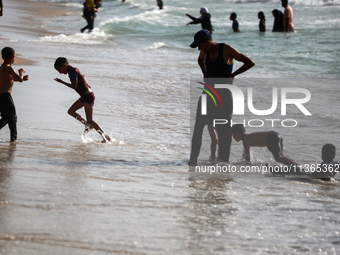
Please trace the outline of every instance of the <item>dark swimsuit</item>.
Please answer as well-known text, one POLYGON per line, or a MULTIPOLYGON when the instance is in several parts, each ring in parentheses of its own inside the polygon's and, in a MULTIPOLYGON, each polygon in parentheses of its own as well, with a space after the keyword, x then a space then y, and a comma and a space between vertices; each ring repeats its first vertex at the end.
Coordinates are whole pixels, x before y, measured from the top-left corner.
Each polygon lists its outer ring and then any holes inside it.
POLYGON ((95 97, 94 93, 93 92, 87 93, 91 87, 88 84, 85 79, 83 75, 77 68, 71 67, 72 69, 69 75, 69 77, 71 81, 78 80, 78 84, 76 90, 75 88, 76 91, 80 96, 79 100, 83 103, 86 103, 91 105, 92 106, 94 105, 95 97))
POLYGON ((223 45, 225 44, 219 44, 219 51, 217 59, 213 62, 210 60, 209 53, 207 54, 205 63, 206 69, 206 77, 209 78, 227 78, 231 75, 233 66, 233 64, 230 65, 225 62, 223 55, 223 45))
MULTIPOLYGON (((219 50, 217 59, 215 61, 211 61, 209 54, 207 54, 205 64, 206 68, 205 83, 213 87, 216 84, 226 84, 227 78, 232 74, 233 64, 227 64, 224 59, 223 54, 223 44, 219 44, 219 50)), ((215 89, 221 98, 222 106, 218 104, 218 110, 215 105, 207 108, 214 112, 209 119, 209 124, 211 124, 214 119, 228 119, 231 117, 233 108, 232 101, 232 95, 229 89, 215 89)), ((210 91, 214 96, 214 92, 207 87, 204 88, 210 91)), ((208 102, 213 103, 210 99, 208 102)))

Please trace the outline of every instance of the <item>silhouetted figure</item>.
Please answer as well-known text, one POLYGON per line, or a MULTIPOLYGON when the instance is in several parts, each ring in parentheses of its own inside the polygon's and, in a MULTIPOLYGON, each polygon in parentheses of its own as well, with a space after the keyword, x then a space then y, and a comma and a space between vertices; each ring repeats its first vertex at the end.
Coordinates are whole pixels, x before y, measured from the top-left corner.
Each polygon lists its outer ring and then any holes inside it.
POLYGON ((2 0, 0 0, 0 16, 4 15, 3 14, 3 5, 2 0))
POLYGON ((288 4, 288 0, 281 0, 282 5, 285 9, 283 17, 283 24, 284 32, 294 32, 293 15, 293 10, 288 4))
POLYGON ((215 119, 221 119, 228 120, 228 124, 215 126, 219 142, 218 155, 218 160, 228 162, 229 159, 232 136, 230 122, 232 115, 233 107, 232 100, 232 95, 229 89, 223 89, 215 88, 215 84, 232 84, 233 78, 254 66, 254 62, 248 57, 229 45, 224 43, 219 43, 213 40, 210 31, 203 29, 195 34, 194 41, 190 46, 192 48, 198 48, 200 52, 198 59, 198 63, 204 76, 205 90, 212 94, 215 90, 219 95, 222 103, 215 104, 211 98, 207 96, 207 110, 206 114, 202 114, 202 100, 203 94, 199 99, 197 107, 195 124, 193 132, 190 160, 190 165, 196 165, 202 142, 202 136, 205 125, 212 125, 215 119), (233 69, 234 58, 243 63, 243 65, 235 71, 231 70, 233 69))
POLYGON ((80 30, 82 34, 86 29, 88 29, 90 33, 93 30, 94 26, 95 12, 99 11, 98 10, 95 4, 94 0, 86 0, 86 2, 84 2, 83 16, 86 20, 87 21, 87 25, 80 30))
POLYGON ((237 14, 235 13, 231 13, 230 16, 230 20, 231 20, 233 21, 232 26, 233 31, 236 32, 240 32, 239 27, 239 22, 235 19, 237 18, 237 14))
POLYGON ((161 0, 157 0, 157 4, 159 8, 159 9, 163 9, 163 1, 161 0))
POLYGON ((208 29, 212 34, 214 30, 211 23, 211 15, 206 7, 202 7, 200 10, 201 16, 202 17, 196 18, 187 13, 186 15, 194 21, 187 23, 187 25, 193 24, 197 24, 201 23, 202 29, 208 29))
POLYGON ((260 18, 259 25, 259 31, 262 32, 266 32, 266 21, 265 16, 263 12, 259 12, 258 15, 259 20, 260 18))
POLYGON ((283 23, 283 14, 280 10, 276 9, 275 8, 272 12, 274 19, 273 29, 272 32, 284 32, 283 23))
POLYGON ((75 90, 81 97, 69 108, 68 113, 70 115, 80 122, 85 125, 85 129, 84 134, 88 133, 91 129, 95 129, 103 138, 103 142, 110 142, 111 138, 101 129, 97 122, 93 121, 93 113, 95 98, 95 96, 91 88, 85 79, 84 75, 78 69, 71 66, 66 58, 60 57, 56 59, 54 66, 57 71, 61 74, 69 75, 70 83, 64 81, 58 78, 54 79, 56 81, 70 88, 75 90), (77 111, 84 107, 85 110, 86 120, 79 114, 78 115, 77 111))
POLYGON ((294 165, 298 166, 300 164, 295 161, 283 155, 283 141, 282 137, 278 132, 272 131, 266 131, 250 133, 246 133, 245 128, 243 124, 235 124, 232 128, 232 133, 233 137, 237 142, 241 141, 243 142, 244 150, 243 157, 246 161, 250 162, 250 147, 267 147, 268 149, 273 155, 276 161, 289 166, 294 165))

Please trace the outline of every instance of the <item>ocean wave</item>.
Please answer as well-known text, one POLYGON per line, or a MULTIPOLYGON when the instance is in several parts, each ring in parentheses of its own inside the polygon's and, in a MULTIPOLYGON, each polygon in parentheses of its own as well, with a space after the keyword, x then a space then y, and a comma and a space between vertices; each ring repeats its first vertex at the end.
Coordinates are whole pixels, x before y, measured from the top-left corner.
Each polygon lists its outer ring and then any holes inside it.
POLYGON ((159 10, 150 10, 152 11, 147 11, 137 14, 134 15, 118 16, 100 22, 99 26, 102 26, 110 24, 116 24, 122 22, 134 22, 137 24, 141 22, 150 23, 150 24, 154 24, 161 21, 161 19, 158 14, 159 14, 159 10))
POLYGON ((316 113, 318 114, 314 114, 313 116, 322 120, 324 124, 324 121, 327 121, 327 123, 339 124, 340 122, 340 118, 337 116, 331 114, 321 113, 316 113))
POLYGON ((166 48, 169 46, 165 43, 163 42, 156 42, 154 43, 153 44, 153 45, 146 48, 148 50, 153 50, 157 49, 166 48))
POLYGON ((113 35, 109 35, 102 31, 98 28, 96 28, 90 33, 78 33, 70 35, 61 34, 53 36, 45 36, 40 38, 41 41, 46 42, 65 43, 93 45, 97 44, 101 44, 111 37, 113 35))

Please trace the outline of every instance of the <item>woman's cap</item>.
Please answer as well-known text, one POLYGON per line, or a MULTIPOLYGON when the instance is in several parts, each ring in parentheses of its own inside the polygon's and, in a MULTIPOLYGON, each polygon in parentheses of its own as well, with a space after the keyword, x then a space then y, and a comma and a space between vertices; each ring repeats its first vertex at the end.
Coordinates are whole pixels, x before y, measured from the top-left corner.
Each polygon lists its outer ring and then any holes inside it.
POLYGON ((195 48, 199 46, 201 43, 206 41, 211 40, 211 32, 209 30, 203 29, 201 30, 195 34, 194 39, 194 40, 190 45, 191 48, 195 48))

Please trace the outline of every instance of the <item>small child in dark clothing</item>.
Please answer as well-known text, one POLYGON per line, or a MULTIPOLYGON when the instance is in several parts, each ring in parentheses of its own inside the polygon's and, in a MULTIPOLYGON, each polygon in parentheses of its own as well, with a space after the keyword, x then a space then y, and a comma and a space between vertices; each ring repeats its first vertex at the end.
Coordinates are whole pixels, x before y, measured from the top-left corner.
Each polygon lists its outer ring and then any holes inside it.
POLYGON ((54 66, 57 71, 61 74, 67 74, 70 79, 70 83, 65 82, 57 77, 55 81, 65 85, 70 88, 75 90, 81 97, 69 108, 68 113, 70 115, 85 125, 85 133, 89 132, 93 128, 104 138, 103 142, 110 142, 111 138, 107 135, 93 119, 93 111, 95 96, 91 88, 86 81, 83 74, 76 68, 72 67, 69 63, 67 59, 63 57, 59 57, 55 62, 54 66), (85 108, 86 120, 79 115, 76 111, 83 107, 85 108))
POLYGON ((259 24, 259 31, 262 32, 266 32, 266 21, 264 13, 261 11, 262 12, 258 12, 258 18, 260 19, 259 24))

